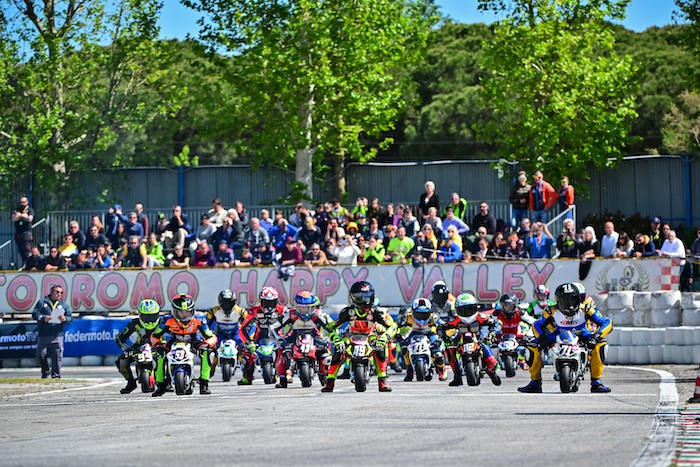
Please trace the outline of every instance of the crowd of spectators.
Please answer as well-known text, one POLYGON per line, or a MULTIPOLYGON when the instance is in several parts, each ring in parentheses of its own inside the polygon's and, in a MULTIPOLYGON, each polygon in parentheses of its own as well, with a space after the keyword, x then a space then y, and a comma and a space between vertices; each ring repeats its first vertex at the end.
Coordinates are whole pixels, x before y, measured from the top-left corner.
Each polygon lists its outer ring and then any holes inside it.
MULTIPOLYGON (((34 246, 24 264, 26 270, 57 270, 171 267, 217 267, 222 268, 270 265, 277 266, 280 277, 285 279, 294 274, 294 268, 302 264, 308 267, 339 264, 412 263, 415 267, 427 262, 459 262, 551 258, 577 258, 580 262, 580 275, 583 280, 594 258, 667 256, 685 259, 686 249, 669 224, 653 218, 648 232, 631 234, 616 231, 612 222, 605 222, 603 235, 598 239, 592 226, 586 226, 577 231, 571 218, 564 219, 562 233, 555 238, 547 227, 549 211, 556 203, 563 210, 574 204, 574 190, 565 176, 560 180, 561 186, 556 191, 538 170, 529 184, 526 172, 518 173, 509 198, 512 208, 512 219, 496 219, 485 201, 479 202, 477 214, 468 219, 467 200, 458 193, 452 193, 446 205, 441 205, 434 182, 428 180, 416 206, 389 203, 385 206, 377 199, 358 198, 351 208, 343 206, 337 199, 310 208, 298 202, 287 219, 281 211, 260 210, 259 217, 251 217, 240 200, 227 210, 219 197, 213 200, 211 209, 200 216, 198 226, 193 226, 181 207, 175 206, 170 217, 161 213, 151 226, 140 202, 128 214, 116 203, 105 214, 104 226, 99 215, 94 216, 84 232, 76 220, 71 221, 60 245, 51 246, 46 258, 34 246)), ((697 238, 688 253, 700 256, 700 229, 697 238)))

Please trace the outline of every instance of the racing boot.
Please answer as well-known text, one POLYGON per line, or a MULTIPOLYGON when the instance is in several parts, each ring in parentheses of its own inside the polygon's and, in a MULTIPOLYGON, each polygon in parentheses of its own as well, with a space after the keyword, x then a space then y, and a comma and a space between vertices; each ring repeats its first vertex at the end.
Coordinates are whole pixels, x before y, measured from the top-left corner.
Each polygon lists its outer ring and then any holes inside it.
POLYGON ((413 380, 414 374, 413 368, 410 364, 409 366, 407 366, 406 376, 404 377, 404 381, 407 382, 409 382, 413 380))
POLYGON ((123 388, 120 391, 121 394, 128 394, 135 390, 137 388, 137 384, 134 378, 131 378, 127 380, 127 385, 123 388))
POLYGON ((252 380, 246 377, 241 377, 243 378, 236 383, 239 385, 252 385, 252 380))
POLYGON ((446 381, 447 379, 447 375, 446 370, 444 366, 437 368, 437 372, 439 377, 439 381, 446 381))
POLYGON ((454 387, 458 386, 463 385, 463 380, 461 374, 455 374, 453 380, 447 385, 454 387))
POLYGON ((391 392, 392 390, 388 385, 386 377, 379 377, 378 379, 378 383, 379 391, 382 392, 391 392))
POLYGON ((155 391, 152 393, 152 397, 159 397, 163 395, 167 392, 167 386, 165 382, 160 382, 162 383, 157 383, 157 387, 155 391))
POLYGON ((485 363, 487 368, 486 371, 493 384, 497 386, 501 386, 501 381, 500 377, 496 372, 498 365, 497 361, 494 356, 489 356, 491 357, 486 358, 485 363))
POLYGON ((334 378, 328 378, 326 384, 321 390, 321 392, 326 392, 328 393, 333 392, 334 388, 335 380, 334 378))
POLYGON ((517 391, 524 393, 542 393, 541 381, 529 381, 531 382, 527 385, 523 387, 519 387, 517 391))
POLYGON ((286 377, 281 377, 280 376, 279 381, 275 386, 277 388, 287 388, 288 382, 288 381, 286 377))
POLYGON ((200 380, 199 385, 199 389, 200 387, 199 393, 202 395, 207 395, 211 394, 211 392, 208 387, 208 382, 210 381, 206 381, 200 380))
POLYGON ((604 385, 600 379, 594 379, 591 383, 591 393, 607 393, 612 392, 610 388, 604 385))
POLYGON ((399 374, 403 373, 403 371, 398 361, 394 361, 390 366, 395 373, 399 374))

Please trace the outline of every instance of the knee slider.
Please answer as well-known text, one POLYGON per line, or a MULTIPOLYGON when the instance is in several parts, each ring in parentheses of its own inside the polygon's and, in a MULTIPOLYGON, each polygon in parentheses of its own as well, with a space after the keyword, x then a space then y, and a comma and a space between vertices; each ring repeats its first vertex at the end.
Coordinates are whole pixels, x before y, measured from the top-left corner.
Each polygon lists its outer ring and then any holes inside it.
POLYGON ((602 364, 606 364, 608 350, 608 346, 607 342, 602 342, 597 345, 598 350, 599 348, 599 353, 602 364))
POLYGON ((534 350, 529 347, 525 347, 524 350, 523 355, 526 362, 529 366, 532 366, 534 359, 535 353, 533 353, 537 350, 534 350))

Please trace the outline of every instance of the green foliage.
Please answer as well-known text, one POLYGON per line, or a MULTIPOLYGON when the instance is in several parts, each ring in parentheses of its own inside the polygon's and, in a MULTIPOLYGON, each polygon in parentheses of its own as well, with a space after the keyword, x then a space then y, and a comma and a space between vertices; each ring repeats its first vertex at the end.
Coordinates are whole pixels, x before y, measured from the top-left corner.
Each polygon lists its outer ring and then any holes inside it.
MULTIPOLYGON (((556 179, 564 175, 579 181, 586 179, 590 165, 600 168, 612 166, 622 156, 631 123, 637 115, 634 108, 634 65, 629 57, 619 57, 613 52, 614 36, 605 19, 619 17, 627 1, 582 2, 573 0, 544 0, 530 1, 512 0, 500 11, 513 12, 495 27, 494 38, 486 47, 483 64, 489 74, 483 80, 482 98, 493 110, 494 118, 477 126, 481 140, 497 143, 502 160, 498 165, 503 168, 510 162, 517 161, 528 172, 542 170, 549 179, 556 179)), ((585 184, 578 184, 582 188, 585 193, 585 184)), ((494 2, 482 1, 482 5, 494 2)))
POLYGON ((179 166, 190 167, 199 166, 199 156, 195 155, 191 157, 190 154, 190 147, 186 143, 178 155, 174 156, 172 160, 174 165, 179 166))

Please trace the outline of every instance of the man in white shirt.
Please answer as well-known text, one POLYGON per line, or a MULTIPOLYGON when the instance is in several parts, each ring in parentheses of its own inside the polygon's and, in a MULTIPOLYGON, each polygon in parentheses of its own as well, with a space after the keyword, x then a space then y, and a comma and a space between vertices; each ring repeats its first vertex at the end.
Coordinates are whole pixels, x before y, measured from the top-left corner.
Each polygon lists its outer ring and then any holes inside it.
POLYGON ((661 257, 674 257, 681 258, 681 265, 685 265, 685 259, 686 253, 684 245, 682 240, 678 239, 674 230, 670 230, 667 237, 658 253, 661 257))
POLYGON ((600 243, 600 257, 613 257, 614 255, 616 245, 618 240, 619 234, 615 231, 613 222, 607 221, 604 226, 605 235, 601 238, 600 243))

